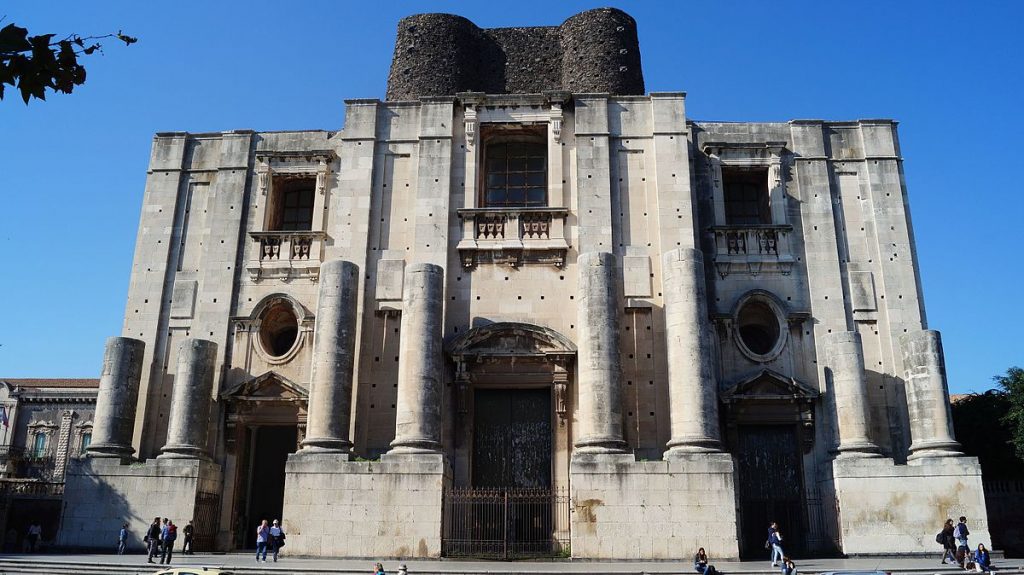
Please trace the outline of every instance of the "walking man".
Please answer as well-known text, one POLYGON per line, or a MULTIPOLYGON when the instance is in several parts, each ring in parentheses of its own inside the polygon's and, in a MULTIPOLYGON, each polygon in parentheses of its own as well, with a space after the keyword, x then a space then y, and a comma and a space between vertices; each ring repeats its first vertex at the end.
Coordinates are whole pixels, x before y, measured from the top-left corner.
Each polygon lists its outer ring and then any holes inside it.
POLYGON ((117 555, 123 555, 126 549, 128 534, 128 523, 124 523, 119 533, 117 551, 117 555))
POLYGON ((173 522, 168 519, 164 529, 162 541, 163 541, 163 548, 160 563, 170 565, 173 554, 173 548, 177 535, 177 526, 173 524, 173 522))
POLYGON ((768 539, 766 544, 771 550, 771 567, 777 567, 784 557, 784 554, 782 546, 782 536, 780 531, 776 522, 772 522, 768 532, 768 539))
POLYGON ((153 557, 157 555, 159 548, 159 543, 161 532, 160 518, 156 516, 148 529, 146 537, 146 542, 148 545, 148 563, 154 563, 153 557))
POLYGON ((41 538, 42 530, 41 525, 35 520, 30 526, 27 533, 30 550, 32 553, 36 552, 37 546, 41 538))
POLYGON ((272 545, 273 559, 274 563, 278 561, 279 551, 280 547, 284 545, 285 533, 281 530, 278 519, 274 519, 270 531, 270 544, 272 545))

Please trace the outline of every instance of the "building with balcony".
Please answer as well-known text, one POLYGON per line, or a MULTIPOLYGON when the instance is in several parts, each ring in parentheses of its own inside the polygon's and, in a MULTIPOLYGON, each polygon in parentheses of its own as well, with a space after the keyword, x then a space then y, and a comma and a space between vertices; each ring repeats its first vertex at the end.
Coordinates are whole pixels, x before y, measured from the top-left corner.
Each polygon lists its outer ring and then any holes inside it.
POLYGON ((931 553, 935 519, 967 514, 982 542, 987 540, 980 471, 952 437, 940 338, 926 323, 896 121, 705 122, 687 117, 684 92, 645 93, 635 21, 620 10, 602 9, 579 13, 558 26, 485 30, 458 16, 426 13, 401 20, 386 98, 346 100, 344 128, 320 131, 159 133, 153 143, 122 335, 108 341, 91 456, 72 466, 61 538, 66 546, 95 546, 96 525, 143 524, 150 517, 197 518, 197 535, 217 550, 251 546, 252 525, 281 517, 294 553, 333 556, 566 556, 617 559, 683 558, 700 546, 716 557, 761 557, 768 523, 780 523, 789 553, 931 553))
POLYGON ((30 523, 37 520, 43 529, 43 544, 52 542, 58 532, 65 474, 68 463, 83 456, 91 441, 93 419, 99 379, 0 379, 0 407, 3 411, 0 427, 0 533, 4 533, 3 548, 7 551, 21 550, 30 523))

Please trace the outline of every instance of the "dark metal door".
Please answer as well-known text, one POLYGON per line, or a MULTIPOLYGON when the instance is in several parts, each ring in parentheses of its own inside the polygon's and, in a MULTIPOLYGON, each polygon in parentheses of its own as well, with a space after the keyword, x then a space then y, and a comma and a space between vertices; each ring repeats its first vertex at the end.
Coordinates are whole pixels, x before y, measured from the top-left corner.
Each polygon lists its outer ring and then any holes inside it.
POLYGON ((552 448, 551 401, 549 389, 477 389, 474 398, 474 432, 472 470, 473 487, 504 488, 538 488, 551 486, 551 454, 552 448))
POLYGON ((800 452, 796 427, 791 425, 747 425, 738 427, 735 455, 737 468, 740 530, 740 554, 742 559, 766 559, 769 553, 764 547, 770 522, 777 522, 783 537, 783 548, 787 554, 799 555, 803 552, 806 529, 804 522, 803 481, 800 452))

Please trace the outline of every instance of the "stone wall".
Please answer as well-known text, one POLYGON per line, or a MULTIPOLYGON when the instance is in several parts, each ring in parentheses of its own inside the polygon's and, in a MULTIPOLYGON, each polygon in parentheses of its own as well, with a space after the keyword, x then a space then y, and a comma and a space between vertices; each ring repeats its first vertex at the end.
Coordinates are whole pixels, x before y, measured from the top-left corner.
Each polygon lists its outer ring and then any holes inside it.
POLYGON ((384 456, 381 462, 352 462, 346 455, 300 453, 289 457, 286 469, 283 527, 288 536, 288 553, 295 555, 390 558, 441 557, 442 488, 450 481, 451 473, 442 456, 422 455, 398 457, 384 456))
POLYGON ((941 549, 935 542, 935 536, 942 528, 944 520, 966 516, 971 533, 969 540, 973 544, 982 543, 991 546, 980 467, 974 457, 930 457, 916 460, 906 465, 893 465, 892 460, 880 458, 864 458, 836 459, 833 464, 835 486, 840 512, 840 525, 843 551, 846 555, 909 553, 940 553, 941 549))
POLYGON ((573 557, 591 559, 690 559, 697 548, 704 547, 710 556, 721 559, 738 557, 736 507, 732 457, 727 454, 695 454, 666 461, 633 462, 629 461, 609 462, 574 459, 571 465, 572 528, 571 543, 573 557))
POLYGON ((128 543, 134 548, 143 548, 142 540, 153 518, 158 516, 169 518, 181 527, 196 516, 196 501, 198 492, 221 493, 221 470, 219 465, 194 459, 157 459, 135 464, 122 464, 118 459, 88 458, 81 460, 73 460, 68 469, 64 495, 65 507, 56 545, 66 548, 93 549, 112 549, 116 542, 116 536, 122 524, 128 523, 131 536, 128 543))
POLYGON ((554 90, 564 90, 576 93, 597 92, 625 95, 645 93, 635 21, 627 14, 611 7, 582 12, 568 19, 560 26, 481 29, 465 18, 449 14, 420 14, 403 18, 399 23, 394 56, 388 82, 387 97, 388 101, 416 99, 425 96, 454 95, 460 92, 473 91, 495 94, 526 94, 554 90))

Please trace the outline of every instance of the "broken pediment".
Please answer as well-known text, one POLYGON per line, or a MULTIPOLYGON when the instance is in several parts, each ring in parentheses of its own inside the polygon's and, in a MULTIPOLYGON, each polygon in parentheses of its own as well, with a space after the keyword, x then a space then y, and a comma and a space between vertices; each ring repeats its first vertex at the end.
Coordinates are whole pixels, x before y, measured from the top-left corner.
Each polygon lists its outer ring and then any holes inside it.
POLYGON ((514 322, 499 322, 475 328, 450 341, 447 347, 449 353, 457 362, 475 358, 480 359, 499 357, 530 357, 575 356, 576 346, 563 335, 553 330, 536 325, 514 322))
POLYGON ((240 382, 231 388, 222 393, 221 397, 229 401, 306 401, 308 397, 308 389, 304 386, 288 379, 272 371, 270 371, 253 378, 240 382))
POLYGON ((729 403, 740 400, 767 400, 814 401, 819 395, 818 391, 794 378, 785 376, 769 369, 764 369, 731 385, 721 393, 722 402, 729 403))

